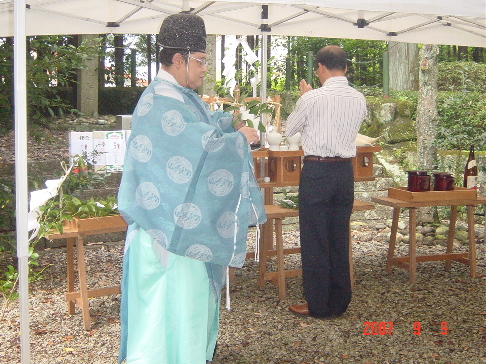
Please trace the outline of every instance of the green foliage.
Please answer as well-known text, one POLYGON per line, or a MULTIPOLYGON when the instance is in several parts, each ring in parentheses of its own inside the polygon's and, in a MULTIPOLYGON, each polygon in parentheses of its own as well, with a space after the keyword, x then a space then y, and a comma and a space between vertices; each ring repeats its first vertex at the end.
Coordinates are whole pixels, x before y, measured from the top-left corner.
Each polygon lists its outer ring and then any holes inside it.
MULTIPOLYGON (((382 55, 386 48, 386 43, 381 41, 358 40, 352 39, 323 38, 307 37, 288 37, 289 60, 291 77, 290 84, 290 89, 296 88, 301 79, 307 79, 308 69, 308 52, 312 50, 314 57, 318 50, 327 45, 340 45, 346 52, 350 62, 347 75, 350 82, 355 86, 381 86, 382 82, 382 55)), ((318 87, 318 81, 316 77, 313 77, 314 87, 318 87)), ((275 82, 273 85, 282 85, 282 83, 275 82)), ((316 64, 312 62, 312 68, 316 64)))
POLYGON ((0 292, 3 296, 6 301, 11 301, 15 300, 18 296, 16 289, 16 287, 18 280, 18 273, 16 269, 12 265, 8 265, 6 270, 4 274, 5 279, 0 278, 0 292))
POLYGON ((99 89, 99 113, 102 115, 123 115, 132 114, 141 95, 145 89, 144 87, 104 87, 99 89))
MULTIPOLYGON (((75 82, 77 70, 83 67, 83 61, 89 57, 97 55, 99 43, 95 41, 90 43, 84 42, 77 47, 72 44, 72 37, 66 36, 34 36, 28 38, 27 47, 27 91, 29 120, 40 124, 46 116, 62 116, 67 112, 73 112, 71 105, 59 96, 56 86, 66 86, 75 82)), ((12 46, 9 42, 0 40, 0 74, 5 76, 0 78, 0 129, 11 129, 12 123, 13 77, 12 78, 13 51, 12 46)))
POLYGON ((297 101, 299 97, 299 91, 297 88, 290 91, 283 91, 280 93, 281 99, 281 116, 284 120, 288 117, 295 107, 297 101))
POLYGON ((486 48, 472 47, 452 45, 439 45, 439 62, 450 62, 461 61, 470 62, 470 61, 479 63, 486 61, 486 48))
POLYGON ((413 91, 407 90, 409 91, 391 91, 389 97, 397 101, 397 114, 403 116, 409 117, 412 119, 416 120, 416 115, 418 100, 418 91, 413 91))
POLYGON ((438 84, 439 90, 446 91, 456 91, 471 92, 486 93, 486 63, 464 62, 443 62, 439 64, 439 77, 438 84))
POLYGON ((4 232, 10 230, 14 220, 15 216, 15 209, 14 188, 13 181, 4 179, 6 180, 0 180, 0 232, 4 232))
MULTIPOLYGON (((100 183, 104 180, 106 176, 95 172, 91 161, 95 153, 91 155, 81 155, 83 156, 76 155, 72 157, 76 162, 72 172, 67 175, 66 179, 62 185, 62 192, 65 194, 71 194, 76 195, 85 190, 92 190, 100 183)), ((67 169, 65 163, 62 168, 67 169)))
POLYGON ((12 42, 5 40, 2 42, 0 38, 0 132, 5 129, 8 130, 13 127, 13 63, 13 40, 12 42))
POLYGON ((383 90, 381 87, 364 85, 360 86, 361 85, 354 85, 353 87, 362 93, 366 96, 379 97, 383 97, 383 90))
POLYGON ((42 214, 39 220, 41 227, 37 239, 47 236, 50 231, 56 231, 63 232, 64 228, 63 221, 70 221, 74 218, 80 219, 94 217, 102 217, 118 214, 116 197, 110 196, 105 199, 99 198, 96 199, 92 197, 87 200, 83 200, 71 195, 61 194, 47 201, 45 205, 40 208, 42 214))
MULTIPOLYGON (((73 156, 76 160, 76 166, 67 176, 60 188, 58 195, 51 198, 40 208, 41 214, 39 219, 40 229, 36 241, 46 236, 51 230, 63 231, 63 221, 67 220, 69 221, 75 218, 99 217, 117 214, 116 197, 111 197, 94 199, 93 197, 87 200, 82 200, 80 196, 80 191, 90 190, 94 189, 96 185, 103 181, 106 175, 101 175, 93 171, 93 166, 89 162, 89 156, 73 156)), ((67 170, 66 165, 63 169, 67 170)))
MULTIPOLYGON (((231 98, 233 102, 228 106, 224 107, 224 111, 227 112, 238 111, 234 118, 232 125, 234 126, 241 122, 253 128, 254 126, 253 120, 249 119, 243 119, 242 115, 239 111, 240 107, 244 107, 251 114, 255 117, 259 117, 263 114, 272 114, 273 118, 275 110, 272 104, 268 103, 263 103, 258 100, 254 100, 244 101, 249 96, 246 94, 240 94, 242 95, 235 94, 235 98, 230 95, 227 95, 227 98, 231 98)), ((265 133, 266 129, 265 127, 261 122, 258 125, 258 130, 265 133)))
MULTIPOLYGON (((13 265, 8 265, 2 275, 0 275, 0 293, 3 297, 3 305, 0 311, 0 320, 8 308, 10 303, 18 298, 18 293, 17 286, 19 279, 19 274, 13 265)), ((39 257, 39 254, 35 252, 31 246, 29 249, 28 263, 29 277, 29 282, 34 282, 43 278, 43 273, 50 265, 45 266, 39 271, 35 270, 39 265, 37 261, 39 257)))
MULTIPOLYGON (((483 93, 477 92, 449 91, 439 91, 437 100, 438 122, 436 144, 437 148, 448 150, 468 150, 470 145, 474 144, 477 150, 486 150, 486 98, 483 93)), ((367 118, 363 124, 360 132, 371 135, 378 135, 382 133, 382 126, 375 122, 382 103, 392 102, 397 104, 396 116, 416 120, 416 114, 418 99, 418 91, 391 91, 390 98, 374 97, 367 97, 367 104, 369 111, 370 118, 367 118)))
POLYGON ((486 146, 486 99, 484 95, 478 92, 440 92, 438 99, 438 110, 439 120, 437 140, 437 147, 441 149, 458 150, 467 150, 471 144, 474 144, 478 150, 484 150, 486 146))
POLYGON ((280 206, 285 207, 283 208, 298 209, 299 207, 299 198, 298 194, 290 194, 286 191, 288 190, 283 190, 283 192, 284 198, 278 202, 280 206))
POLYGON ((92 197, 84 201, 72 196, 67 195, 64 201, 65 205, 64 204, 65 213, 77 218, 103 217, 118 214, 117 205, 117 201, 115 196, 110 196, 105 199, 96 199, 96 200, 92 197))

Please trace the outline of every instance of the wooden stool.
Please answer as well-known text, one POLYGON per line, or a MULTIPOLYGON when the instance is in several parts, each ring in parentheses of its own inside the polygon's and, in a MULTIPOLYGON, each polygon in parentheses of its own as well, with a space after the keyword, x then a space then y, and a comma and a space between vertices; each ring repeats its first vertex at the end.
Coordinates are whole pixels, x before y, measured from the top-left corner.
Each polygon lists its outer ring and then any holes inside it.
POLYGON ((106 287, 95 289, 87 289, 86 270, 84 250, 84 240, 85 236, 124 231, 126 230, 127 226, 123 219, 118 215, 96 218, 80 219, 75 221, 73 225, 65 229, 62 234, 59 232, 52 232, 46 237, 49 239, 67 239, 67 258, 67 292, 64 297, 68 303, 68 311, 71 315, 75 313, 75 306, 78 305, 82 311, 83 325, 85 330, 91 330, 91 324, 88 299, 90 298, 115 294, 120 294, 120 286, 106 287), (75 291, 75 272, 74 251, 74 245, 76 245, 77 255, 77 269, 79 285, 79 290, 75 291))
POLYGON ((298 210, 285 208, 277 205, 265 205, 265 209, 267 216, 267 221, 262 227, 262 232, 259 243, 259 288, 263 289, 266 281, 270 281, 278 287, 279 298, 283 300, 286 296, 285 278, 302 275, 301 269, 285 270, 284 265, 284 254, 291 254, 300 253, 300 248, 283 248, 282 221, 287 217, 293 217, 298 216, 298 210), (277 255, 277 271, 273 272, 267 271, 267 262, 269 257, 277 255), (273 237, 273 228, 275 228, 275 245, 273 237))

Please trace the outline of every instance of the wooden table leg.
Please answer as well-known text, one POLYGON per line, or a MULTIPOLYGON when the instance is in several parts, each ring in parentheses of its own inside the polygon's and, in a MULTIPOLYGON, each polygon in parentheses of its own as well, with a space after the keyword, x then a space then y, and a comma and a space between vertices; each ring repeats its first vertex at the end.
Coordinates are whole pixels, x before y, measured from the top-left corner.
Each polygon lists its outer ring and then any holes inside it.
MULTIPOLYGON (((273 248, 273 228, 274 220, 269 218, 261 227, 261 232, 259 244, 259 273, 258 284, 260 289, 264 289, 265 285, 265 281, 264 276, 266 272, 267 256, 267 251, 269 248, 273 248)), ((273 188, 262 188, 263 192, 264 202, 265 205, 273 205, 273 188)))
POLYGON ((276 241, 277 259, 278 284, 278 288, 279 298, 283 301, 286 297, 285 272, 284 256, 284 252, 282 232, 282 219, 276 219, 275 222, 276 241))
POLYGON ((259 273, 258 284, 260 289, 265 289, 265 275, 267 268, 267 251, 273 248, 273 229, 274 219, 268 219, 261 227, 261 232, 259 244, 259 273))
POLYGON ((416 283, 416 268, 417 264, 416 257, 416 208, 409 208, 409 267, 410 283, 416 283))
POLYGON ((393 259, 395 250, 397 233, 398 229, 398 223, 400 211, 400 208, 394 208, 393 211, 392 223, 390 236, 388 253, 387 258, 386 271, 387 273, 391 273, 393 268, 393 259))
MULTIPOLYGON (((74 244, 75 238, 67 238, 66 249, 67 274, 67 293, 71 293, 75 291, 74 262, 74 244)), ((75 301, 68 301, 68 313, 72 316, 75 312, 75 301)))
POLYGON ((474 206, 467 206, 468 233, 469 247, 469 255, 470 275, 472 278, 476 278, 476 250, 474 225, 474 206))
POLYGON ((84 241, 83 236, 78 236, 77 243, 77 264, 78 268, 79 288, 80 293, 79 304, 82 310, 83 324, 85 330, 90 330, 91 328, 89 308, 88 297, 88 292, 86 278, 86 271, 84 251, 84 241))
MULTIPOLYGON (((449 229, 448 232, 448 236, 446 252, 448 254, 452 253, 453 248, 453 244, 455 233, 455 229, 457 218, 457 214, 458 206, 451 206, 450 219, 449 229)), ((451 265, 451 260, 446 258, 445 263, 445 270, 449 272, 451 265)))

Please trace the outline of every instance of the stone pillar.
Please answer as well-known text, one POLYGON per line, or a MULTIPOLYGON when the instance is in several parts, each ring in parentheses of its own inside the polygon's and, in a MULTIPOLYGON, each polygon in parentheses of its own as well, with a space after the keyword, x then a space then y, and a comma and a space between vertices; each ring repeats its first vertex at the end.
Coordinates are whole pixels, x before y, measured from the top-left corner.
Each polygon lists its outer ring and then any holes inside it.
MULTIPOLYGON (((84 63, 84 67, 78 71, 77 103, 77 109, 88 117, 98 117, 98 60, 96 56, 94 56, 87 59, 84 63)), ((79 35, 79 43, 85 41, 89 42, 98 37, 97 35, 79 35)))
POLYGON ((207 71, 205 77, 201 86, 199 90, 199 94, 204 95, 211 96, 215 96, 215 92, 214 90, 216 78, 216 35, 207 35, 206 39, 207 45, 206 50, 207 58, 207 71))

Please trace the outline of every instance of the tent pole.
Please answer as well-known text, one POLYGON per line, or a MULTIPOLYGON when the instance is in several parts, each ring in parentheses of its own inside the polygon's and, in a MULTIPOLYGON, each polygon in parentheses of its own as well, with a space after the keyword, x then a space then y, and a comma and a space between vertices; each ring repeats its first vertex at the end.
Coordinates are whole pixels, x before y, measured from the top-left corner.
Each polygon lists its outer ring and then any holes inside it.
POLYGON ((266 102, 267 94, 267 66, 268 68, 267 62, 268 64, 267 55, 267 46, 268 48, 267 34, 263 32, 261 36, 262 42, 261 60, 262 66, 261 64, 262 69, 261 82, 261 102, 266 102))
POLYGON ((19 273, 20 324, 21 346, 21 364, 30 364, 30 340, 29 317, 28 280, 28 259, 29 255, 28 236, 28 222, 27 218, 28 210, 27 158, 27 110, 26 75, 26 57, 25 0, 19 0, 14 2, 14 29, 14 90, 15 100, 14 104, 15 116, 15 157, 16 203, 16 228, 17 250, 19 273))
MULTIPOLYGON (((260 99, 262 103, 265 103, 267 99, 267 77, 268 59, 267 55, 268 43, 268 32, 271 30, 268 26, 268 5, 262 5, 261 21, 262 21, 260 28, 261 32, 261 70, 260 99)), ((265 147, 266 141, 265 134, 261 132, 261 143, 262 147, 265 147)), ((264 124, 265 120, 264 115, 260 115, 260 123, 266 127, 268 126, 264 124)))

